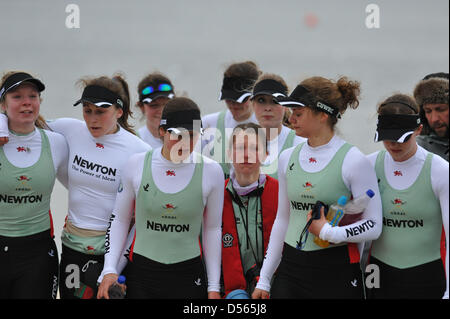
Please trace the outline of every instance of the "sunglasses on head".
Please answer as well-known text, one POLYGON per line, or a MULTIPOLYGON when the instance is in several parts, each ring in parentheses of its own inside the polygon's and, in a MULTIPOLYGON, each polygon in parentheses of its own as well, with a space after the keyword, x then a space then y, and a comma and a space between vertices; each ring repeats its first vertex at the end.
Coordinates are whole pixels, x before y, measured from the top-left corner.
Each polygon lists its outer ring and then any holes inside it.
POLYGON ((165 83, 154 86, 149 86, 145 87, 142 91, 142 95, 148 95, 158 91, 163 92, 173 91, 171 90, 173 89, 171 85, 166 83, 165 83))

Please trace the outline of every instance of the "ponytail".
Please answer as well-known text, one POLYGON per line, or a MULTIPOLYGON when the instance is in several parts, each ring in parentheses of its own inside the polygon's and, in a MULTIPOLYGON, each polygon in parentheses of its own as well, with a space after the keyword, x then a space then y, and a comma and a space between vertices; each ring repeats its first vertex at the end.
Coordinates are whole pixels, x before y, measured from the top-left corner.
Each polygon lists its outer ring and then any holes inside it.
MULTIPOLYGON (((82 86, 80 87, 85 87, 89 85, 96 85, 104 87, 115 93, 120 96, 123 102, 122 111, 123 109, 123 114, 118 120, 118 124, 124 129, 135 135, 136 135, 132 125, 128 123, 129 117, 132 117, 132 112, 130 106, 130 98, 129 87, 127 83, 123 74, 119 73, 115 73, 112 78, 105 76, 94 78, 83 78, 76 82, 82 86)), ((114 105, 118 108, 120 106, 114 105)))
POLYGON ((121 97, 124 103, 123 108, 123 114, 118 120, 119 125, 126 130, 135 135, 136 135, 135 131, 133 130, 133 126, 128 123, 128 120, 130 116, 132 119, 132 112, 130 106, 130 95, 128 83, 127 83, 122 74, 114 74, 113 77, 113 81, 115 81, 121 85, 123 93, 118 95, 122 96, 121 97))

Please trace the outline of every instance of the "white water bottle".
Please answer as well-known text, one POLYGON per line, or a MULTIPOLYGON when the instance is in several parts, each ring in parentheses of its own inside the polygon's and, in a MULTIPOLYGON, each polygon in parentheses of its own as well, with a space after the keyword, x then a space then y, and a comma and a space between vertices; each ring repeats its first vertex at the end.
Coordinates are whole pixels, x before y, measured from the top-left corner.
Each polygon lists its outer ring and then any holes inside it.
POLYGON ((344 207, 344 213, 347 214, 357 214, 363 212, 368 205, 370 200, 375 194, 373 190, 369 189, 362 195, 348 202, 344 207))
POLYGON ((345 213, 344 217, 340 222, 339 226, 345 226, 356 222, 361 219, 362 214, 368 205, 371 198, 376 194, 370 189, 362 195, 348 202, 344 207, 344 213, 345 213))

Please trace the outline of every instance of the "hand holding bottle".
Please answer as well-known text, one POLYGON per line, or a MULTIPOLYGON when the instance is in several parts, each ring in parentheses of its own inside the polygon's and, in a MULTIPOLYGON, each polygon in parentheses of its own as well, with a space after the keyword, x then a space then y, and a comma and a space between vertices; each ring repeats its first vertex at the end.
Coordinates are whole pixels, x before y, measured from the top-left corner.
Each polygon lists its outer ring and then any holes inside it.
MULTIPOLYGON (((347 197, 345 196, 341 196, 338 200, 336 204, 331 205, 329 209, 325 219, 325 223, 328 222, 333 227, 339 225, 339 223, 344 216, 344 206, 346 205, 347 201, 347 197)), ((324 240, 320 239, 319 234, 320 234, 320 230, 318 234, 315 234, 314 243, 315 243, 319 246, 325 248, 329 246, 329 242, 324 240)), ((323 223, 320 228, 320 229, 323 227, 323 223)), ((321 219, 319 220, 322 220, 322 216, 321 219)))
POLYGON ((116 282, 115 282, 109 287, 108 292, 109 299, 124 299, 126 292, 125 280, 125 276, 120 275, 122 276, 119 276, 116 282))
POLYGON ((125 287, 126 287, 123 283, 121 284, 117 283, 119 282, 119 275, 111 273, 105 275, 98 289, 97 298, 100 299, 118 299, 116 298, 111 298, 109 291, 112 286, 117 285, 125 291, 125 287))
MULTIPOLYGON (((325 208, 323 205, 320 210, 320 218, 312 221, 311 224, 308 229, 309 233, 313 234, 313 235, 317 236, 319 235, 322 228, 328 221, 326 217, 325 216, 325 208)), ((312 217, 312 211, 310 211, 307 216, 307 221, 309 221, 312 217)))

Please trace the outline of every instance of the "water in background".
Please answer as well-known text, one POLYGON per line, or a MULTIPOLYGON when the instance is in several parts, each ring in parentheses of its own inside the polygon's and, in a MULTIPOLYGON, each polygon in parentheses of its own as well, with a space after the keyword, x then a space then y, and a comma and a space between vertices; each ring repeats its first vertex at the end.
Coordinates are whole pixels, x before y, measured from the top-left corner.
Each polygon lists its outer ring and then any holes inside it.
MULTIPOLYGON (((266 0, 190 0, 166 0, 161 2, 140 0, 126 1, 50 0, 42 1, 24 0, 12 1, 0 0, 0 72, 11 70, 23 70, 36 74, 46 85, 40 112, 47 118, 69 117, 82 118, 80 108, 71 106, 81 93, 74 83, 85 75, 108 75, 121 70, 126 76, 133 95, 133 105, 137 99, 136 87, 141 78, 149 72, 157 70, 167 74, 174 84, 178 94, 185 94, 197 102, 204 114, 224 109, 224 103, 217 100, 224 70, 229 63, 254 60, 263 71, 281 75, 292 89, 304 78, 315 75, 333 78, 344 75, 361 82, 361 103, 357 110, 348 110, 338 125, 339 134, 367 154, 380 149, 382 145, 373 143, 376 104, 394 92, 411 93, 416 83, 430 72, 449 71, 449 2, 445 0, 422 1, 392 0, 363 1, 359 0, 334 1, 266 0), (371 3, 378 5, 380 12, 380 29, 366 28, 366 6, 371 3), (66 7, 70 4, 76 4, 80 10, 80 29, 66 28, 66 7)), ((67 211, 67 191, 57 182, 52 201, 52 207, 57 243, 60 248, 60 234, 67 211)), ((143 126, 136 111, 136 126, 143 126)))

